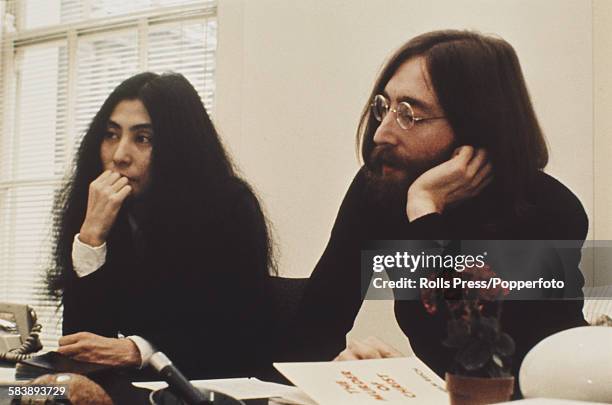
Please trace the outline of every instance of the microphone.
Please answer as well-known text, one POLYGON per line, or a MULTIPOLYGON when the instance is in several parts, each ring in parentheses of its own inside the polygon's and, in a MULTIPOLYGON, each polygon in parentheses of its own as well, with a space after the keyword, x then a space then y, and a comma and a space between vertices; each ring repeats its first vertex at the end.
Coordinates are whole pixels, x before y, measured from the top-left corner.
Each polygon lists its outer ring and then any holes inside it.
POLYGON ((158 351, 153 354, 149 361, 149 365, 157 371, 168 384, 171 389, 182 399, 189 405, 211 405, 214 403, 205 398, 205 397, 198 389, 193 386, 190 382, 173 364, 163 352, 158 351))

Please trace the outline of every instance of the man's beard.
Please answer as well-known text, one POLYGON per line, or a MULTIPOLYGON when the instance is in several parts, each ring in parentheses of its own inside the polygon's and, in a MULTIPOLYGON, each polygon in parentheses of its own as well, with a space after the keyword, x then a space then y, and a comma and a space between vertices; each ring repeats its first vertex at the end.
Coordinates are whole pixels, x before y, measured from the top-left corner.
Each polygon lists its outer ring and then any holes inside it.
POLYGON ((405 207, 407 197, 407 192, 411 184, 422 174, 439 162, 420 162, 408 159, 400 156, 394 151, 394 147, 389 145, 381 145, 375 147, 370 154, 370 156, 366 162, 365 169, 367 192, 368 198, 371 202, 388 209, 396 207, 400 204, 405 207), (383 166, 393 169, 391 173, 384 173, 383 166))

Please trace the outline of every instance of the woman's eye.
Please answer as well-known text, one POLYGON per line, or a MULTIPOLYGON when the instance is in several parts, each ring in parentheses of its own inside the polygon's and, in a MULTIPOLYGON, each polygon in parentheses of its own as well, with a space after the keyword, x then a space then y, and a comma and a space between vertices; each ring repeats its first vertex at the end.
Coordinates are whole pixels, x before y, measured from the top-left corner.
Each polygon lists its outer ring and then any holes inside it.
POLYGON ((147 144, 151 143, 151 137, 150 135, 140 134, 138 136, 137 134, 136 141, 139 143, 147 144))
POLYGON ((111 131, 109 131, 104 134, 104 138, 109 139, 117 139, 119 135, 111 131))

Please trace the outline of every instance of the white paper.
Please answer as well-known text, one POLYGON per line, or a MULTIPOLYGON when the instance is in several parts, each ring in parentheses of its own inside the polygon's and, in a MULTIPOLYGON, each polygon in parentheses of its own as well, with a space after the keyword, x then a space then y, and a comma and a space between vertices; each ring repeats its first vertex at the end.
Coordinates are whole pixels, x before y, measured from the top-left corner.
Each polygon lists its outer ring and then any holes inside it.
MULTIPOLYGON (((291 394, 295 388, 290 386, 262 381, 256 378, 231 378, 229 379, 193 380, 191 382, 195 387, 213 390, 229 395, 242 400, 260 398, 281 397, 287 393, 291 394)), ((154 390, 167 387, 167 383, 160 381, 153 381, 151 382, 137 382, 131 383, 137 387, 154 390)))
POLYGON ((286 405, 319 405, 302 391, 296 387, 288 386, 286 392, 282 396, 278 397, 274 397, 270 399, 269 403, 275 405, 279 404, 286 405))
POLYGON ((397 404, 433 405, 448 404, 448 395, 445 389, 445 382, 416 357, 350 361, 298 363, 275 363, 274 365, 280 372, 317 403, 321 405, 335 405, 340 404, 365 405, 382 404, 386 405, 397 404))

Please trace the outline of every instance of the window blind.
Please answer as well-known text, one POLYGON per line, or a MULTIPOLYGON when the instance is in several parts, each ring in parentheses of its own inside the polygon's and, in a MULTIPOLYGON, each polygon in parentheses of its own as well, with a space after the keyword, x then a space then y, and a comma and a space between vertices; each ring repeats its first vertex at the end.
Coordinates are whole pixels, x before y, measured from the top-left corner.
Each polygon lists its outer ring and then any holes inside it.
POLYGON ((214 1, 154 0, 63 0, 55 2, 44 0, 11 0, 0 5, 2 58, 0 65, 0 268, 0 302, 26 303, 34 307, 43 326, 42 339, 46 349, 55 347, 61 332, 61 312, 54 301, 47 296, 44 283, 44 275, 51 258, 52 211, 53 197, 61 185, 68 166, 92 118, 112 89, 129 76, 147 70, 156 72, 173 71, 184 74, 197 90, 210 113, 213 104, 216 40, 216 9, 214 1))

